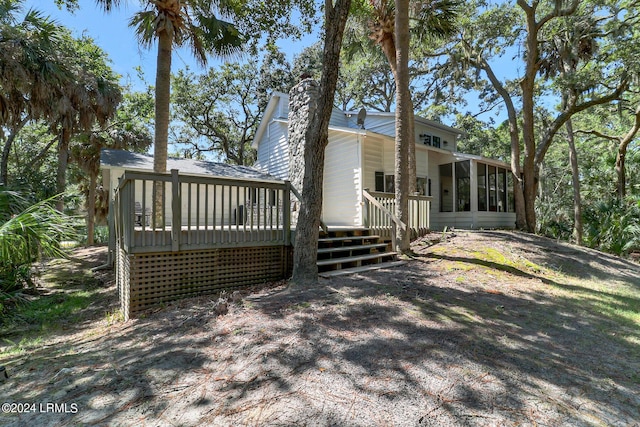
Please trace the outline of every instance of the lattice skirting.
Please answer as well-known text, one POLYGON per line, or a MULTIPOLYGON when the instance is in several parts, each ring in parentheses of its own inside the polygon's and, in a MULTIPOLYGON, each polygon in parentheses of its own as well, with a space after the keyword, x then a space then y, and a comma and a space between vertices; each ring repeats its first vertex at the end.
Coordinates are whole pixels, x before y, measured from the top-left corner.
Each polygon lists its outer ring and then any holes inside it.
POLYGON ((162 303, 176 300, 181 298, 217 292, 221 290, 263 283, 287 278, 290 274, 291 248, 279 246, 233 248, 159 253, 127 254, 121 249, 117 255, 117 277, 121 308, 126 319, 141 311, 162 303))

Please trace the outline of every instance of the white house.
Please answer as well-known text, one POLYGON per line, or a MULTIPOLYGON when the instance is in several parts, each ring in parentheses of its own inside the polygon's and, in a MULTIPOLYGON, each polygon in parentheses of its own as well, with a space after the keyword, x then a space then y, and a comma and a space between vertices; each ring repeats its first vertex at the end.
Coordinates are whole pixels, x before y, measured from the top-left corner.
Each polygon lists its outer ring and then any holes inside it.
MULTIPOLYGON (((512 181, 508 164, 497 160, 457 152, 457 142, 463 135, 463 131, 416 116, 415 121, 417 187, 421 195, 430 197, 430 228, 436 230, 447 227, 470 228, 512 228, 515 224, 512 181)), ((346 226, 361 227, 365 225, 363 192, 393 193, 395 113, 342 111, 334 108, 329 127, 329 142, 325 153, 323 219, 328 226, 346 226)), ((274 92, 255 136, 253 146, 257 151, 256 168, 283 180, 289 179, 288 115, 289 95, 274 92)))

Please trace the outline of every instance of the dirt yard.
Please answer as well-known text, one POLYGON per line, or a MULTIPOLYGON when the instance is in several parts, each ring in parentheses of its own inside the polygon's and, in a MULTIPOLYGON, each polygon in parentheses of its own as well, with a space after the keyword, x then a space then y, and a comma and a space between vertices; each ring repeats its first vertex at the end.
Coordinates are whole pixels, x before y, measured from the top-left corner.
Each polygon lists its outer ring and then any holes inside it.
MULTIPOLYGON (((123 323, 108 315, 118 308, 111 274, 99 274, 107 296, 88 308, 82 319, 17 355, 0 357, 11 377, 0 385, 1 402, 29 404, 26 413, 0 413, 0 425, 13 426, 241 426, 640 426, 640 270, 636 264, 592 251, 525 234, 506 232, 457 232, 441 242, 436 234, 413 245, 416 256, 403 267, 322 281, 316 289, 307 290, 276 284, 243 293, 241 301, 230 305, 228 314, 216 317, 213 297, 184 300, 147 314, 142 318, 123 323)), ((70 269, 102 264, 105 249, 77 252, 73 260, 56 266, 70 269)))

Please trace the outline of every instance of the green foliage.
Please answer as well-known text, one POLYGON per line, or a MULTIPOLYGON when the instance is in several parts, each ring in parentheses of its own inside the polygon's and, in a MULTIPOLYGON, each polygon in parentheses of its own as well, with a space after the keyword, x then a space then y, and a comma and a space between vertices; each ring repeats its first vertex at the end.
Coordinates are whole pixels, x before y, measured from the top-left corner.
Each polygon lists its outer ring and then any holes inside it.
POLYGON ((74 226, 74 220, 58 212, 52 205, 53 199, 48 199, 29 206, 29 202, 18 193, 4 190, 0 192, 0 292, 8 294, 22 288, 30 283, 29 270, 32 264, 43 256, 65 256, 61 246, 61 241, 75 239, 77 235, 74 226))
POLYGON ((225 162, 242 165, 252 165, 255 159, 255 154, 251 147, 251 143, 262 113, 258 108, 259 97, 266 91, 261 85, 260 73, 255 63, 242 64, 225 63, 220 70, 210 68, 206 74, 197 75, 189 71, 180 70, 173 78, 173 96, 175 117, 186 126, 180 127, 175 141, 190 150, 194 154, 212 153, 225 162))
MULTIPOLYGON (((108 226, 104 225, 96 226, 94 230, 94 244, 99 245, 108 243, 109 233, 108 226)), ((79 242, 80 245, 86 245, 88 240, 87 237, 87 227, 82 227, 78 230, 78 234, 81 236, 79 242)))
POLYGON ((612 199, 595 203, 586 206, 584 214, 585 226, 585 242, 588 246, 618 255, 623 255, 640 249, 640 198, 629 198, 622 201, 612 197, 612 199))

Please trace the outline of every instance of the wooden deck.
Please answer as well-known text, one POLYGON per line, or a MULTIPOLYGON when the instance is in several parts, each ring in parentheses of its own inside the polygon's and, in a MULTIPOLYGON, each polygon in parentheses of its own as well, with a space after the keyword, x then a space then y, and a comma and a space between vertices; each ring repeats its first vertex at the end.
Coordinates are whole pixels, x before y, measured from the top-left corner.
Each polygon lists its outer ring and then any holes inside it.
MULTIPOLYGON (((284 279, 290 276, 295 232, 292 212, 297 206, 297 193, 287 181, 269 181, 181 175, 174 169, 169 175, 126 171, 120 180, 110 212, 111 237, 110 247, 116 262, 116 275, 122 310, 126 319, 152 306, 179 298, 284 279)), ((331 227, 331 241, 321 241, 318 264, 321 271, 331 275, 342 269, 361 270, 366 267, 396 265, 394 253, 389 251, 388 244, 394 225, 389 219, 393 208, 390 194, 377 194, 370 197, 363 228, 345 227, 331 227), (345 233, 372 237, 360 239, 360 243, 345 233)), ((426 198, 414 197, 412 201, 409 225, 416 235, 427 229, 429 202, 426 198)))

